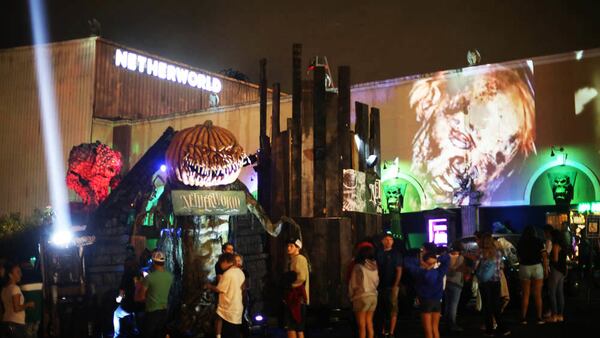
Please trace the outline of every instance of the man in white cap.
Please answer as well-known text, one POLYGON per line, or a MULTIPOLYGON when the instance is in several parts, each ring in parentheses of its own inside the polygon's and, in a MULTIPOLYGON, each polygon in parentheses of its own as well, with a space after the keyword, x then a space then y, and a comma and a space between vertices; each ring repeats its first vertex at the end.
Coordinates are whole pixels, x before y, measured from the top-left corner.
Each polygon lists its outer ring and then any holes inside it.
POLYGON ((170 289, 173 282, 173 276, 170 272, 166 271, 164 266, 165 260, 165 255, 160 251, 155 251, 152 255, 152 272, 146 276, 142 284, 142 288, 136 301, 145 301, 145 315, 142 330, 143 337, 165 337, 165 330, 167 319, 168 298, 170 289))
POLYGON ((288 241, 287 252, 290 257, 290 262, 288 271, 295 273, 296 279, 291 283, 292 290, 286 296, 286 301, 287 305, 285 313, 285 326, 288 338, 304 338, 304 334, 306 318, 306 307, 309 303, 309 275, 308 260, 299 252, 302 248, 302 243, 300 239, 292 239, 288 241), (298 294, 297 290, 301 290, 304 289, 302 294, 298 294))

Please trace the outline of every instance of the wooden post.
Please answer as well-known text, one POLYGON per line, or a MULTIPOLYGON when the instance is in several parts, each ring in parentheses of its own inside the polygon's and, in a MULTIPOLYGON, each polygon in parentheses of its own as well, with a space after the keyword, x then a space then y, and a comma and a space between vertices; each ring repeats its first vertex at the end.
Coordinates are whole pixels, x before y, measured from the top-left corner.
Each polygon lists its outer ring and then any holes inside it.
POLYGON ((293 44, 292 90, 292 134, 290 135, 292 148, 291 157, 290 200, 290 209, 291 216, 301 216, 301 197, 302 191, 301 187, 302 163, 302 125, 301 121, 302 111, 302 77, 301 73, 302 63, 301 57, 302 51, 302 44, 293 44))
POLYGON ((368 151, 368 137, 369 109, 368 105, 356 101, 355 105, 356 117, 355 134, 358 138, 358 170, 362 172, 366 172, 366 158, 368 151))
POLYGON ((325 172, 324 174, 326 182, 326 217, 342 217, 342 192, 341 188, 342 170, 340 167, 342 148, 340 144, 338 116, 338 95, 331 92, 326 92, 325 126, 326 142, 325 172))
POLYGON ((289 177, 288 164, 288 158, 289 154, 288 147, 288 131, 280 132, 280 86, 278 82, 273 85, 272 105, 271 158, 270 174, 271 176, 271 186, 272 184, 270 203, 271 206, 270 215, 273 219, 278 219, 284 215, 289 215, 288 210, 289 177))
POLYGON ((270 140, 266 133, 267 119, 267 90, 266 67, 266 59, 260 59, 260 81, 259 85, 260 95, 260 140, 259 138, 260 147, 258 173, 258 201, 268 215, 270 215, 271 185, 271 151, 270 140))
POLYGON ((273 83, 272 104, 272 128, 271 137, 274 141, 280 133, 280 83, 273 83))
MULTIPOLYGON (((343 169, 350 169, 352 165, 352 160, 351 156, 352 152, 352 145, 350 137, 350 115, 351 111, 350 74, 350 68, 347 66, 338 67, 338 108, 337 112, 338 128, 338 134, 341 158, 340 159, 340 174, 343 169)), ((340 181, 340 189, 342 189, 341 180, 340 181)))
POLYGON ((373 169, 375 173, 377 173, 378 177, 381 177, 381 156, 380 133, 380 112, 378 108, 371 108, 370 120, 369 127, 369 153, 365 156, 373 155, 377 155, 377 162, 373 169))
MULTIPOLYGON (((267 90, 266 67, 266 59, 262 58, 259 63, 260 65, 259 93, 260 97, 260 136, 262 142, 263 136, 266 136, 267 124, 267 90)), ((262 150, 263 145, 262 143, 260 145, 262 150)))
POLYGON ((313 90, 313 128, 314 146, 313 150, 314 158, 313 183, 314 202, 313 217, 320 217, 325 216, 326 212, 326 164, 325 159, 328 154, 326 154, 326 117, 325 110, 326 102, 325 79, 325 71, 324 67, 314 67, 313 90))

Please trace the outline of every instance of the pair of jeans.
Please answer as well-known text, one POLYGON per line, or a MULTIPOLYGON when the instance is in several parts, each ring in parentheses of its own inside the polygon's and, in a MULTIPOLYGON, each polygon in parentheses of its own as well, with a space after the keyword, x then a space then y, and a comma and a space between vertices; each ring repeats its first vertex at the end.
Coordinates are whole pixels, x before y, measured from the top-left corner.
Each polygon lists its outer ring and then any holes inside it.
POLYGON ((34 338, 38 337, 40 322, 41 321, 34 321, 36 322, 32 322, 26 323, 25 328, 25 336, 28 338, 34 338))
POLYGON ((564 309, 564 287, 565 275, 561 272, 555 269, 552 269, 548 278, 548 289, 551 308, 553 315, 563 315, 564 309))
POLYGON ((456 326, 456 322, 457 310, 459 303, 462 290, 462 286, 452 283, 447 283, 445 291, 445 304, 444 315, 446 316, 448 324, 451 326, 456 326))
MULTIPOLYGON (((123 309, 123 308, 120 304, 115 310, 113 314, 113 319, 114 337, 118 337, 120 335, 121 331, 121 319, 131 316, 135 316, 134 312, 129 312, 123 309)), ((136 326, 135 323, 135 317, 134 317, 133 322, 134 327, 136 326)))
POLYGON ((482 309, 485 319, 486 331, 491 332, 494 328, 494 320, 495 318, 499 330, 505 329, 505 327, 501 317, 501 309, 502 305, 501 300, 500 281, 490 281, 488 282, 479 283, 479 288, 482 301, 482 309))
POLYGON ((25 325, 21 324, 17 324, 12 322, 2 322, 1 325, 1 329, 0 334, 4 336, 1 337, 14 338, 25 338, 26 336, 25 325))

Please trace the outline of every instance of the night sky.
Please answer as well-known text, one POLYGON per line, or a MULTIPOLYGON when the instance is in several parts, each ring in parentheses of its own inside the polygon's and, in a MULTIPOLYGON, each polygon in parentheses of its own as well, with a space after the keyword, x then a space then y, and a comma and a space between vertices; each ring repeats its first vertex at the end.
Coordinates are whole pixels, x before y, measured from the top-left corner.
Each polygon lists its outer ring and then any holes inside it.
MULTIPOLYGON (((600 47, 600 1, 508 0, 489 1, 453 0, 328 1, 322 0, 286 1, 261 0, 181 1, 147 0, 53 0, 47 6, 51 41, 58 41, 89 36, 88 20, 95 17, 101 24, 103 38, 214 72, 229 68, 241 71, 257 83, 259 58, 267 58, 269 83, 281 82, 284 90, 289 92, 291 85, 291 49, 293 43, 303 43, 304 63, 312 55, 326 55, 334 72, 341 65, 351 65, 352 84, 466 66, 466 52, 475 47, 481 52, 483 62, 488 63, 600 47)), ((3 0, 0 9, 1 48, 31 44, 27 0, 3 0)))

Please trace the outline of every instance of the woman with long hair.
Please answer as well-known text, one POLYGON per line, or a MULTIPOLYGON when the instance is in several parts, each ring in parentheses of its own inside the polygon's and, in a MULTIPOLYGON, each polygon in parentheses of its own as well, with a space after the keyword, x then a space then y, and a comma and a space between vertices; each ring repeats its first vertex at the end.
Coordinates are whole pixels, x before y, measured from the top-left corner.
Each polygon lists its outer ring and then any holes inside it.
POLYGON ((352 270, 349 285, 349 295, 353 305, 358 328, 359 338, 374 338, 373 317, 377 304, 377 288, 379 283, 379 279, 374 247, 370 242, 363 242, 358 245, 358 249, 352 270))
POLYGON ((545 249, 544 243, 540 238, 536 237, 536 232, 534 226, 527 226, 524 231, 517 245, 517 250, 519 261, 519 277, 521 281, 522 296, 521 313, 521 324, 527 324, 527 313, 529 305, 529 300, 531 293, 533 293, 536 311, 536 324, 544 324, 545 322, 542 318, 542 290, 544 277, 548 272, 547 255, 545 249))
POLYGON ((504 335, 508 335, 512 332, 505 327, 502 319, 501 286, 501 271, 503 268, 502 255, 498 249, 494 240, 490 234, 486 233, 481 236, 480 245, 480 256, 476 264, 475 269, 482 301, 482 310, 484 314, 485 322, 485 336, 504 335), (494 319, 497 325, 494 331, 494 319))
POLYGON ((548 289, 551 308, 552 313, 548 320, 550 322, 561 322, 565 319, 563 318, 564 306, 564 282, 567 271, 566 259, 567 255, 566 250, 567 247, 564 238, 559 230, 555 229, 551 232, 552 240, 552 249, 550 257, 550 272, 548 280, 548 289))
POLYGON ((4 308, 4 312, 2 320, 4 328, 8 330, 10 333, 9 337, 16 338, 25 337, 25 309, 32 308, 36 305, 32 301, 25 303, 23 294, 17 284, 21 281, 22 273, 19 264, 8 264, 6 270, 6 281, 1 293, 2 304, 4 308))

